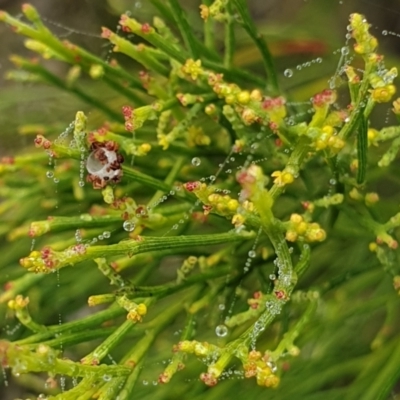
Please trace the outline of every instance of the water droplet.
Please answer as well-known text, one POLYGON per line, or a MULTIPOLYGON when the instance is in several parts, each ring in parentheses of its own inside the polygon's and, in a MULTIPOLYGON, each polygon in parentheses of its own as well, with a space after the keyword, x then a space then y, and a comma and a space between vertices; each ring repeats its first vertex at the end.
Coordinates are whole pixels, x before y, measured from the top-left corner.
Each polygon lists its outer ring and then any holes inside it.
POLYGON ((253 250, 251 250, 248 252, 248 256, 251 258, 255 258, 256 256, 256 252, 253 250))
POLYGON ((144 380, 142 381, 143 385, 147 386, 148 385, 148 381, 146 380, 144 380))
POLYGON ((228 332, 228 328, 225 325, 221 324, 216 327, 215 332, 218 337, 224 337, 226 336, 228 332))
POLYGON ((220 308, 218 309, 222 311, 225 310, 225 304, 221 303, 222 304, 219 304, 218 308, 220 308))
POLYGON ((269 361, 266 363, 269 368, 270 368, 272 373, 275 373, 277 370, 277 366, 274 362, 270 361, 269 361))
POLYGON ((276 275, 274 274, 270 274, 269 277, 269 279, 274 281, 276 279, 276 275))
POLYGON ((123 229, 128 232, 132 232, 135 228, 135 224, 133 222, 129 221, 124 221, 123 225, 123 229))
POLYGON ((344 45, 341 49, 341 54, 344 55, 344 56, 349 54, 349 47, 345 46, 344 45))
POLYGON ((191 161, 192 165, 197 167, 198 166, 202 163, 201 162, 200 158, 196 157, 194 157, 191 161))
POLYGON ((58 182, 59 184, 59 179, 57 178, 55 178, 54 177, 53 182, 57 184, 58 182))
POLYGON ((286 69, 284 72, 284 76, 288 78, 292 77, 293 75, 293 71, 290 69, 286 69))
POLYGON ((104 238, 104 236, 102 235, 98 235, 98 239, 101 240, 105 239, 104 238))
POLYGON ((107 239, 110 238, 111 234, 109 231, 104 231, 103 233, 103 237, 107 239))
POLYGON ((103 380, 107 382, 111 380, 111 376, 106 374, 102 376, 103 380))
POLYGON ((54 177, 54 172, 52 171, 47 171, 46 173, 46 177, 50 179, 54 177))
POLYGON ((382 33, 382 35, 386 36, 387 34, 388 36, 388 31, 387 30, 383 30, 382 33))
POLYGON ((214 182, 216 179, 217 178, 213 175, 212 174, 209 178, 211 182, 214 182))
POLYGON ((317 63, 322 63, 322 58, 320 57, 319 56, 316 60, 317 63))
POLYGON ((80 187, 84 187, 85 186, 85 182, 81 180, 80 180, 78 184, 79 184, 80 187))

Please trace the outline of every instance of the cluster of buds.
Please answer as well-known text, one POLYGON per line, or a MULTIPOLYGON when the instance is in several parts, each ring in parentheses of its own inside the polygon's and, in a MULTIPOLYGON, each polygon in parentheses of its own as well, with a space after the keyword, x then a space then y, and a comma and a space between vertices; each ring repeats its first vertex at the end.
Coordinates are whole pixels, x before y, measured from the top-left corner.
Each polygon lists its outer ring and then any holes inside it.
POLYGON ((201 61, 202 60, 198 60, 188 59, 185 63, 181 68, 181 70, 186 76, 190 76, 191 80, 195 80, 200 76, 202 76, 204 72, 202 68, 201 61))
POLYGON ((267 113, 270 121, 278 125, 286 116, 287 112, 285 104, 285 99, 280 96, 275 98, 266 97, 262 103, 262 107, 267 113))
POLYGON ((245 373, 245 378, 256 377, 258 385, 270 388, 276 388, 279 384, 280 380, 278 376, 275 374, 277 370, 276 364, 274 362, 270 361, 268 355, 263 356, 259 351, 253 350, 248 353, 247 358, 243 362, 243 366, 245 373))
POLYGON ((117 183, 120 181, 123 173, 122 168, 122 164, 124 160, 123 156, 118 151, 118 143, 111 141, 104 142, 93 142, 90 147, 90 153, 86 162, 86 168, 88 172, 87 181, 92 183, 94 189, 103 189, 109 182, 117 183))
POLYGON ((382 232, 378 234, 376 238, 376 242, 373 242, 369 244, 369 250, 372 252, 377 252, 381 251, 379 246, 383 245, 385 243, 389 248, 394 250, 398 248, 399 245, 397 240, 396 240, 389 234, 385 232, 382 232))
POLYGON ((286 116, 287 112, 285 105, 285 99, 282 97, 270 98, 272 97, 263 97, 259 89, 255 89, 251 91, 243 90, 237 85, 232 83, 226 83, 223 79, 222 75, 208 72, 208 83, 220 98, 224 98, 226 104, 233 106, 231 113, 234 111, 240 116, 240 121, 246 125, 250 125, 254 123, 262 123, 266 125, 272 124, 276 129, 286 116))
POLYGON ((119 24, 124 32, 131 33, 135 33, 139 35, 143 35, 150 34, 155 32, 155 29, 152 27, 147 23, 141 24, 141 23, 125 14, 124 14, 120 16, 119 24))
POLYGON ((265 304, 265 301, 263 293, 261 291, 257 291, 253 293, 253 297, 248 299, 247 302, 249 305, 251 309, 257 309, 261 306, 265 304))
POLYGON ((20 265, 30 271, 37 273, 49 273, 66 265, 78 262, 83 258, 87 252, 87 246, 81 243, 79 243, 59 252, 54 250, 47 246, 46 246, 40 251, 34 250, 26 257, 20 259, 20 265))
POLYGON ((335 90, 326 89, 321 92, 313 96, 312 101, 314 108, 318 108, 334 104, 337 98, 337 94, 335 90))
POLYGON ((374 101, 378 103, 382 103, 389 102, 395 93, 397 88, 393 84, 394 77, 397 77, 397 69, 393 68, 384 74, 374 73, 370 75, 370 83, 372 87, 370 91, 371 97, 374 101))
POLYGON ((370 26, 363 15, 355 13, 350 15, 350 24, 352 31, 352 36, 356 42, 354 46, 354 50, 357 54, 364 55, 368 55, 374 52, 377 47, 378 43, 377 39, 369 33, 370 26))
POLYGON ((29 228, 28 235, 33 238, 33 237, 37 237, 43 235, 51 230, 51 222, 54 217, 48 215, 47 220, 39 221, 35 221, 31 223, 29 228))
MULTIPOLYGON (((211 193, 207 198, 208 203, 205 205, 214 210, 220 215, 226 216, 230 216, 236 211, 239 206, 238 200, 232 198, 228 195, 221 195, 217 193, 211 193)), ((205 212, 206 214, 206 209, 205 212)))
POLYGON ((265 187, 268 182, 268 180, 264 175, 262 170, 260 166, 253 164, 246 169, 239 171, 236 176, 236 179, 242 188, 241 192, 240 197, 243 201, 252 197, 257 191, 261 191, 265 187))
POLYGON ((349 193, 349 197, 354 200, 362 202, 364 202, 366 206, 370 207, 377 203, 379 200, 379 195, 375 192, 369 192, 364 195, 364 194, 360 192, 357 188, 353 188, 349 193))
POLYGON ((178 284, 184 281, 188 275, 192 272, 196 265, 198 261, 198 258, 194 256, 191 256, 186 259, 183 262, 181 266, 177 271, 177 282, 178 284))
POLYGON ((169 382, 176 371, 180 371, 184 369, 185 368, 185 364, 181 362, 176 363, 174 359, 173 358, 169 366, 159 375, 158 379, 158 383, 164 384, 169 382))
POLYGON ((180 342, 172 348, 174 352, 181 352, 193 354, 199 357, 211 357, 209 356, 215 357, 219 355, 221 350, 218 346, 213 345, 207 342, 200 342, 195 340, 191 341, 185 340, 180 342))
POLYGON ((51 148, 52 144, 52 142, 44 137, 43 135, 37 135, 34 141, 35 147, 40 148, 40 147, 46 150, 48 150, 51 148))
POLYGON ((118 297, 117 298, 117 303, 128 312, 127 317, 127 319, 133 322, 141 322, 143 318, 147 313, 147 307, 145 303, 140 303, 138 304, 125 296, 120 296, 118 297))
POLYGON ((326 232, 322 229, 318 223, 312 222, 308 222, 300 215, 295 213, 290 216, 290 220, 288 222, 288 228, 286 232, 286 240, 293 242, 299 240, 304 240, 308 242, 320 242, 326 239, 326 232))
POLYGON ((306 135, 310 137, 313 141, 313 146, 318 150, 324 150, 329 148, 333 154, 338 153, 345 145, 344 140, 340 138, 337 134, 336 130, 330 125, 326 125, 321 128, 312 128, 308 129, 306 135))
POLYGON ((113 199, 115 200, 111 203, 111 207, 113 208, 121 211, 121 217, 125 220, 129 220, 135 217, 140 213, 143 217, 147 217, 147 210, 143 207, 137 212, 135 211, 139 208, 133 198, 129 197, 123 197, 121 198, 113 199))
POLYGON ((141 303, 132 309, 130 309, 127 315, 127 319, 134 322, 141 322, 143 318, 147 313, 147 306, 143 303, 141 303))
POLYGON ((194 182, 186 182, 183 186, 187 191, 192 192, 202 201, 204 214, 207 215, 212 211, 222 216, 228 217, 232 217, 236 212, 239 207, 239 201, 231 197, 227 194, 222 194, 216 193, 214 188, 203 183, 196 181, 194 182))
POLYGON ((316 127, 321 127, 326 124, 326 120, 328 116, 328 112, 330 108, 330 106, 334 104, 337 98, 337 93, 333 90, 326 89, 321 92, 314 95, 312 99, 312 103, 314 110, 314 114, 308 129, 316 127))
POLYGON ((226 19, 228 15, 226 12, 226 8, 227 6, 228 0, 216 0, 209 6, 203 5, 205 4, 200 5, 200 12, 201 18, 205 20, 206 22, 209 17, 210 17, 214 19, 219 22, 224 22, 226 19))
POLYGON ((15 310, 20 310, 26 307, 29 303, 29 298, 27 297, 23 297, 22 295, 18 295, 14 298, 16 299, 9 300, 7 304, 10 309, 15 310))
POLYGON ((190 147, 201 146, 208 146, 211 142, 211 140, 209 136, 205 134, 202 128, 193 125, 188 128, 187 133, 187 142, 190 147))
POLYGON ((20 265, 30 271, 39 272, 47 272, 51 271, 55 267, 56 267, 59 261, 55 253, 52 249, 48 247, 44 247, 41 251, 33 251, 26 257, 20 259, 20 265))
POLYGON ((161 109, 161 103, 153 103, 155 104, 143 106, 135 109, 130 106, 123 106, 122 111, 125 121, 125 129, 130 132, 134 131, 142 127, 144 123, 149 120, 153 120, 157 119, 158 114, 161 109))
POLYGON ((293 183, 295 178, 292 172, 284 170, 282 171, 274 171, 271 175, 274 179, 273 183, 279 187, 283 187, 289 184, 293 183))
POLYGON ((237 210, 238 212, 234 214, 231 221, 233 225, 237 228, 241 227, 244 223, 246 219, 246 214, 249 213, 254 213, 255 209, 254 205, 251 201, 247 200, 244 200, 240 205, 237 210))

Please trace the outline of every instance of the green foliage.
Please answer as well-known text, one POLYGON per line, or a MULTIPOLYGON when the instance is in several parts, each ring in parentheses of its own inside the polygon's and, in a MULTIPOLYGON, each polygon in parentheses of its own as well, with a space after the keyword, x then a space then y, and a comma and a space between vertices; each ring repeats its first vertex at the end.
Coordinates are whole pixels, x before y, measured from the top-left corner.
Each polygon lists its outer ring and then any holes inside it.
MULTIPOLYGON (((80 111, 61 134, 50 127, 24 126, 24 133, 36 132, 35 147, 1 160, 0 215, 3 252, 0 280, 5 286, 0 295, 1 312, 19 322, 15 329, 4 321, 5 337, 0 342, 0 359, 22 386, 41 399, 218 399, 232 398, 309 399, 386 399, 400 377, 399 310, 400 279, 397 232, 400 222, 397 198, 384 188, 399 181, 391 169, 400 145, 400 128, 396 125, 377 130, 372 126, 371 115, 377 104, 390 102, 395 92, 396 69, 387 67, 377 49, 378 43, 363 15, 352 13, 348 30, 355 48, 342 47, 342 64, 330 82, 330 88, 314 95, 309 103, 291 103, 280 88, 269 47, 258 31, 244 0, 218 0, 202 4, 199 11, 204 23, 204 42, 197 37, 178 1, 151 1, 161 14, 149 25, 122 14, 117 33, 103 27, 102 36, 120 52, 144 68, 139 73, 113 59, 106 61, 72 43, 60 40, 47 28, 32 5, 23 5, 26 23, 1 11, 0 19, 26 38, 26 47, 43 57, 39 60, 12 56, 17 69, 8 75, 19 81, 48 83, 74 95, 101 114, 101 122, 80 111), (235 38, 240 26, 249 36, 260 53, 264 71, 260 76, 234 65, 235 38), (47 58, 70 64, 70 71, 63 78, 48 69, 47 58), (215 29, 224 29, 224 54, 216 52, 215 29), (118 99, 111 103, 104 100, 101 87, 116 91, 118 99), (99 85, 88 91, 88 77, 99 85), (341 93, 348 91, 348 105, 341 93)), ((400 98, 393 103, 393 113, 400 116, 400 98)))

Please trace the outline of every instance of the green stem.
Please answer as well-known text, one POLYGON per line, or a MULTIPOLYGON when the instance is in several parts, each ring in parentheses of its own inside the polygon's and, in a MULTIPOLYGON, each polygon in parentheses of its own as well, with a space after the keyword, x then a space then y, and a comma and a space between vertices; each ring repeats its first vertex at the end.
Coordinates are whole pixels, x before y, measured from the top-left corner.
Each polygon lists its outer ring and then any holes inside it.
POLYGON ((135 298, 138 297, 151 297, 156 296, 157 298, 161 298, 179 291, 189 286, 215 279, 219 277, 227 275, 231 271, 231 267, 228 266, 224 267, 218 267, 218 269, 213 270, 190 276, 183 281, 184 282, 178 284, 174 282, 156 286, 141 286, 127 287, 129 297, 135 298))
POLYGON ((83 214, 78 217, 52 217, 46 220, 32 222, 30 227, 31 235, 35 237, 41 236, 49 232, 60 232, 72 229, 91 228, 103 227, 105 226, 109 227, 122 221, 121 217, 116 215, 94 216, 87 214, 83 214))
POLYGON ((125 310, 115 303, 105 310, 89 316, 80 320, 64 323, 60 325, 59 324, 47 327, 47 333, 42 333, 29 336, 29 337, 15 342, 15 344, 22 345, 27 344, 38 343, 42 341, 50 338, 57 334, 65 332, 83 331, 83 330, 88 328, 92 328, 126 313, 125 310))
MULTIPOLYGON (((164 181, 164 183, 170 187, 172 186, 175 180, 182 168, 186 160, 184 157, 178 157, 178 158, 175 162, 171 170, 167 176, 164 181)), ((158 204, 158 200, 167 192, 160 190, 158 190, 151 199, 148 203, 150 205, 154 204, 158 204)))
POLYGON ((115 327, 107 328, 101 327, 103 328, 89 330, 89 331, 82 332, 69 334, 61 334, 56 338, 54 339, 44 340, 40 342, 51 347, 56 348, 60 346, 65 347, 101 338, 110 334, 115 331, 115 327))
POLYGON ((280 93, 279 86, 276 73, 275 68, 271 54, 266 43, 261 36, 257 31, 256 27, 247 7, 246 0, 232 0, 232 1, 242 20, 242 26, 253 40, 256 45, 261 53, 265 68, 268 79, 268 83, 269 89, 274 95, 280 93))
POLYGON ((371 62, 367 62, 365 68, 364 76, 363 77, 358 94, 358 98, 353 110, 350 116, 350 121, 345 124, 338 134, 339 137, 345 139, 349 137, 353 132, 356 128, 364 112, 365 106, 361 104, 366 102, 366 97, 368 93, 369 81, 369 76, 373 70, 374 66, 371 62))
POLYGON ((110 335, 95 349, 81 360, 82 363, 88 365, 98 364, 106 355, 110 353, 113 348, 134 328, 135 324, 132 320, 126 320, 110 335))
POLYGON ((57 357, 57 352, 49 347, 42 345, 38 345, 35 353, 25 346, 16 345, 15 343, 5 342, 1 343, 8 362, 14 373, 39 372, 51 372, 55 374, 66 375, 72 377, 91 377, 94 373, 97 377, 106 374, 112 376, 125 376, 129 374, 131 370, 125 366, 117 365, 104 365, 92 366, 80 364, 69 360, 64 360, 57 357), (24 362, 20 363, 22 359, 24 362))
POLYGON ((224 60, 224 64, 225 68, 230 69, 232 66, 235 49, 235 40, 234 23, 234 19, 232 15, 231 5, 228 1, 227 7, 228 15, 227 20, 225 26, 225 43, 224 60))
MULTIPOLYGON (((204 23, 204 43, 206 47, 207 48, 213 51, 215 51, 215 24, 213 18, 207 18, 207 19, 204 23)), ((211 0, 204 0, 203 2, 206 6, 210 6, 211 5, 213 1, 211 0)))
POLYGON ((400 343, 398 343, 396 347, 393 351, 390 357, 385 364, 380 370, 377 375, 375 375, 371 385, 367 389, 362 396, 363 400, 383 400, 387 399, 391 391, 400 377, 400 343))
POLYGON ((49 273, 57 269, 60 269, 69 265, 73 265, 88 259, 107 257, 124 254, 134 255, 147 252, 168 249, 181 250, 198 246, 210 246, 218 244, 240 241, 254 238, 254 233, 246 232, 238 234, 239 233, 229 233, 202 235, 194 235, 174 237, 145 237, 138 240, 134 239, 126 240, 116 244, 99 246, 91 246, 82 251, 72 251, 68 249, 63 252, 54 252, 52 256, 57 264, 52 268, 46 267, 42 258, 39 252, 33 253, 28 257, 23 260, 30 264, 27 268, 39 272, 49 273))
POLYGON ((187 16, 185 15, 184 11, 177 0, 169 0, 174 18, 178 28, 182 36, 186 46, 189 50, 189 55, 190 53, 191 58, 195 60, 199 58, 199 54, 196 43, 196 39, 193 34, 193 30, 190 26, 188 22, 187 16))

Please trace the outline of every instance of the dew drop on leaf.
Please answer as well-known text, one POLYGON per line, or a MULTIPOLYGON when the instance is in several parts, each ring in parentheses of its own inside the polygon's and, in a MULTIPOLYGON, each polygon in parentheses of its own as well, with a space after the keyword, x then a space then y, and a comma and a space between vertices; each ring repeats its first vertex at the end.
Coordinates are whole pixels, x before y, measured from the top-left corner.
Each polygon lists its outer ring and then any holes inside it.
POLYGON ((135 228, 135 224, 130 221, 124 221, 123 225, 123 229, 128 232, 132 232, 135 228))
POLYGON ((286 69, 284 72, 284 76, 288 78, 292 77, 293 75, 293 71, 290 69, 286 69))
POLYGON ((194 157, 191 161, 192 165, 197 167, 198 166, 201 164, 201 161, 199 157, 194 157))
POLYGON ((226 336, 228 332, 228 328, 225 325, 221 324, 216 327, 215 332, 218 337, 224 337, 226 336))
POLYGON ((349 47, 345 46, 341 48, 341 54, 344 55, 348 55, 349 53, 349 47))

